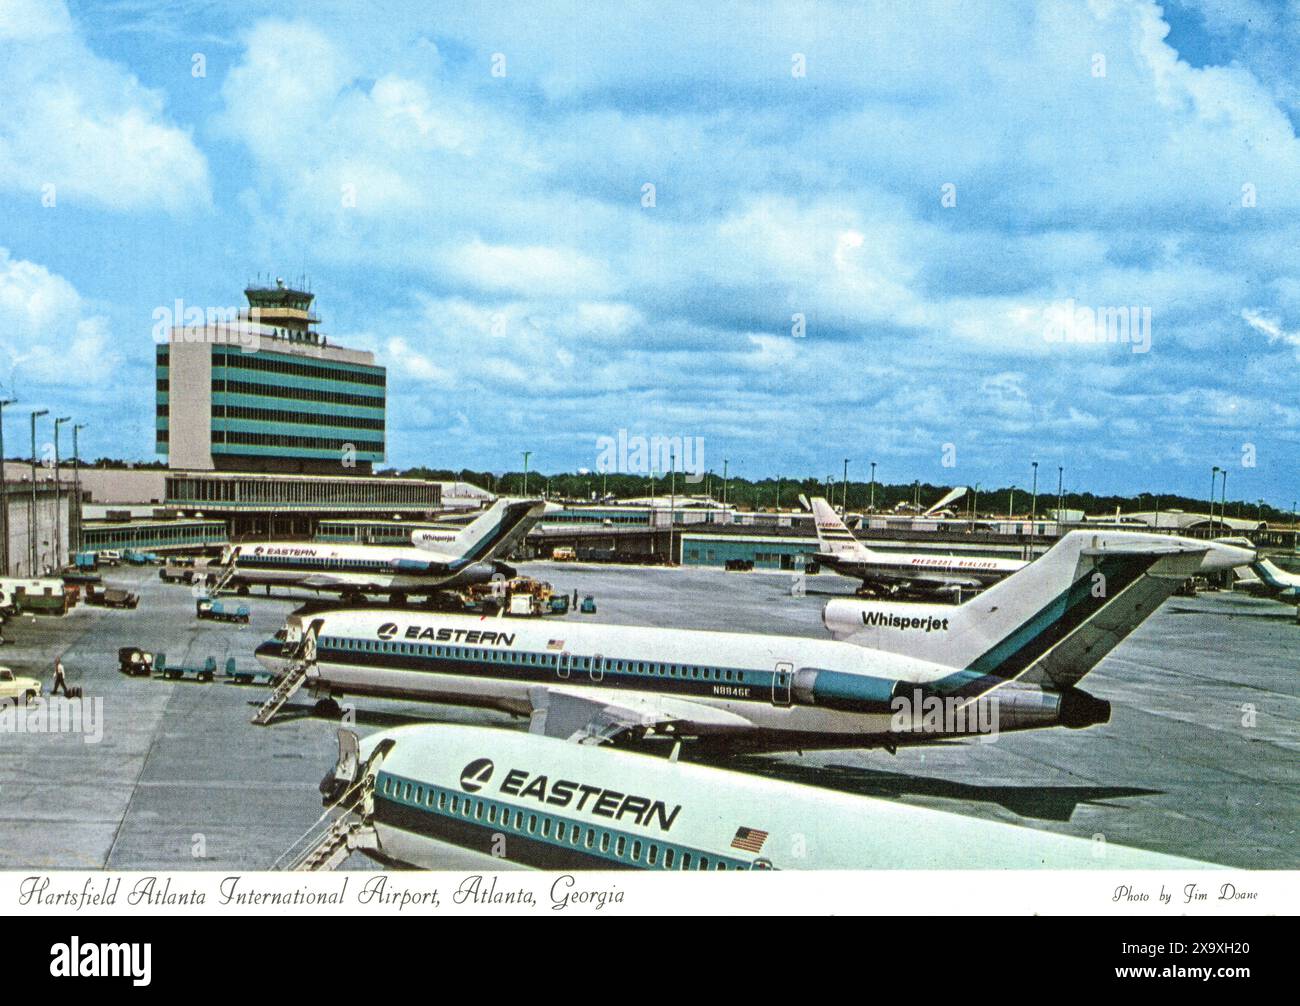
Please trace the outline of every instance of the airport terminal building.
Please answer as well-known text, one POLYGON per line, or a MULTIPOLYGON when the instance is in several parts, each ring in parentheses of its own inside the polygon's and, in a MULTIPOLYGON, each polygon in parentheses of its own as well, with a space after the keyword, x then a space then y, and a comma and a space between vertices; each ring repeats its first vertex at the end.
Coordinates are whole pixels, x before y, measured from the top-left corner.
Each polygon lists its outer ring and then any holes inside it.
POLYGON ((30 467, 10 462, 7 471, 9 547, 0 558, 13 574, 56 564, 77 550, 183 551, 215 548, 230 541, 272 537, 311 539, 324 521, 380 520, 395 523, 428 521, 443 509, 443 483, 375 474, 386 457, 386 372, 370 352, 336 345, 319 333, 310 290, 278 280, 245 288, 248 308, 171 327, 155 350, 156 450, 167 466, 115 467, 81 466, 74 483, 66 469, 60 476, 61 494, 53 491, 51 470, 36 466, 36 505, 33 511, 30 467))
POLYGON ((234 319, 212 319, 210 323, 172 328, 167 343, 156 348, 156 449, 175 470, 232 471, 349 476, 370 474, 373 464, 385 459, 386 373, 369 352, 332 345, 317 332, 311 292, 291 289, 278 280, 273 287, 249 286, 245 291, 249 306, 234 319))

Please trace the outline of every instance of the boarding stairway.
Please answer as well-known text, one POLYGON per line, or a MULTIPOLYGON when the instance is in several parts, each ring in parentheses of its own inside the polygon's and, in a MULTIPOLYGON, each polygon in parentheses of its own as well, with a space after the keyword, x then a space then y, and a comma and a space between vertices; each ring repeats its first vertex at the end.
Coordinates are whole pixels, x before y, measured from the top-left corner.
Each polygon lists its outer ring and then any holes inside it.
POLYGON ((271 694, 253 716, 251 723, 255 725, 267 725, 288 701, 304 684, 312 664, 310 660, 302 659, 294 662, 277 682, 271 694))
POLYGON ((272 868, 298 872, 316 872, 332 870, 339 866, 355 851, 377 851, 380 847, 377 833, 373 825, 375 764, 382 754, 372 754, 370 762, 363 766, 358 765, 358 737, 350 731, 340 730, 340 762, 334 778, 348 778, 350 773, 357 773, 358 778, 326 806, 320 817, 281 855, 272 868))
POLYGON ((299 855, 284 868, 292 872, 317 872, 333 870, 344 862, 354 851, 378 848, 373 827, 348 814, 332 820, 328 827, 299 855))
POLYGON ((236 565, 233 560, 225 566, 221 568, 221 574, 214 584, 213 584, 204 591, 205 596, 211 600, 216 600, 234 577, 236 572, 236 565))

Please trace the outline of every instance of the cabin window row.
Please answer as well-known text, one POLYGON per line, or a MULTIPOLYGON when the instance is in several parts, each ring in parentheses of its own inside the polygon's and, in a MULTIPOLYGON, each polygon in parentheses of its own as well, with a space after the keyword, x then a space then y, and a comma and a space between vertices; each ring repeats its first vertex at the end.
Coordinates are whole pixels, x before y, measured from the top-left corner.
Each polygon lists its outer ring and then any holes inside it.
POLYGON ((641 866, 686 870, 707 870, 748 869, 751 865, 742 861, 710 856, 664 843, 650 842, 614 831, 577 824, 545 814, 529 813, 484 799, 385 777, 382 793, 412 805, 423 806, 448 816, 474 820, 522 834, 537 835, 556 844, 563 844, 641 866))
MULTIPOLYGON (((559 667, 563 655, 499 650, 488 648, 447 647, 339 637, 330 637, 325 644, 333 648, 365 652, 385 653, 455 659, 467 659, 532 666, 559 667)), ((751 683, 746 672, 740 670, 634 661, 606 659, 602 657, 572 656, 567 666, 570 671, 594 671, 697 680, 723 681, 740 684, 751 683)))

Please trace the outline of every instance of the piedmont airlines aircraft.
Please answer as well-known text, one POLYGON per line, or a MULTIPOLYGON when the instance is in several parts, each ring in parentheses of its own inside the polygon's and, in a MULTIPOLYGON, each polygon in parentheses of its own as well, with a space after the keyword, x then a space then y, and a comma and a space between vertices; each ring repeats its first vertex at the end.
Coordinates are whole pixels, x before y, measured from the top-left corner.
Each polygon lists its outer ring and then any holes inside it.
POLYGON ((356 600, 367 594, 384 594, 399 602, 412 594, 426 596, 445 590, 486 582, 497 576, 513 577, 516 571, 503 561, 539 519, 547 506, 542 500, 500 500, 460 530, 416 530, 411 547, 293 542, 263 542, 228 546, 223 554, 219 584, 245 588, 251 585, 292 586, 339 593, 356 600))
POLYGON ((873 626, 877 637, 840 641, 742 633, 478 617, 417 611, 350 609, 290 615, 280 636, 257 647, 257 659, 273 671, 300 673, 313 694, 389 697, 493 708, 531 717, 531 731, 564 739, 621 742, 686 738, 729 751, 912 745, 991 732, 1054 726, 1083 727, 1108 721, 1110 705, 1075 688, 1078 681, 1200 566, 1212 543, 1161 535, 1074 531, 1033 563, 964 605, 942 607, 918 625, 914 605, 877 602, 884 621, 873 626))
POLYGON ((928 553, 896 553, 873 550, 859 542, 831 505, 821 496, 810 501, 820 548, 813 558, 842 575, 862 580, 863 586, 877 592, 905 596, 946 594, 955 596, 965 591, 976 591, 1013 573, 1027 565, 1024 561, 1003 558, 947 555, 928 553))
POLYGON ((508 864, 546 869, 754 870, 759 869, 1137 869, 1210 868, 1210 864, 879 799, 861 797, 637 753, 565 742, 509 730, 457 725, 418 725, 386 730, 360 740, 348 730, 339 730, 340 761, 320 784, 325 804, 344 807, 353 821, 372 832, 360 847, 377 860, 424 869, 497 870, 508 864))

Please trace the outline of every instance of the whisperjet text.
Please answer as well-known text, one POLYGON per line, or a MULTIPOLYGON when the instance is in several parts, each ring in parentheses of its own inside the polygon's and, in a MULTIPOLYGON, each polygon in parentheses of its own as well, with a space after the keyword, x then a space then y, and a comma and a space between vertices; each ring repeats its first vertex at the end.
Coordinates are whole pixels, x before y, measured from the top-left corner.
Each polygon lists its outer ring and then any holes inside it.
POLYGON ((949 617, 938 618, 933 616, 918 617, 907 617, 889 613, 865 610, 860 614, 864 626, 903 629, 922 629, 926 632, 937 631, 947 631, 949 627, 949 617))

